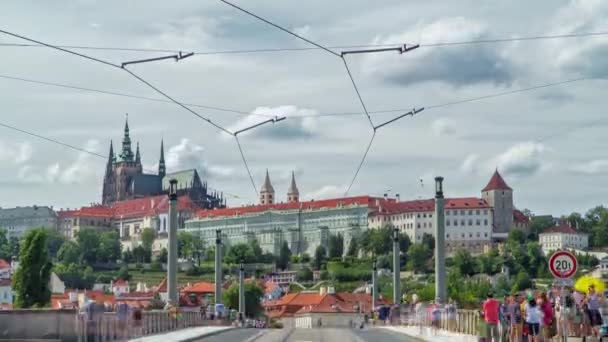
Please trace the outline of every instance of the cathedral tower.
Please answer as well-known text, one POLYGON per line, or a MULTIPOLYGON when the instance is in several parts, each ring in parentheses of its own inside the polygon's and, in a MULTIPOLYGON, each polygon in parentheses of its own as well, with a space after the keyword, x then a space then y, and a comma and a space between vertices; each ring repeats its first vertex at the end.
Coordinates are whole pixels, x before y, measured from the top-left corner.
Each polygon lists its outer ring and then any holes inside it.
POLYGON ((496 232, 503 233, 509 232, 513 226, 513 212, 514 208, 513 201, 513 191, 506 183, 498 171, 497 169, 486 186, 482 191, 482 197, 493 209, 493 220, 496 232))
POLYGON ((287 201, 290 203, 299 202, 299 191, 296 184, 295 178, 295 174, 292 170, 292 176, 290 186, 287 193, 287 201))
POLYGON ((160 155, 159 165, 158 174, 161 178, 165 176, 166 174, 166 169, 164 155, 164 140, 161 140, 160 155))
POLYGON ((269 204, 273 204, 274 200, 275 192, 270 181, 269 174, 267 168, 265 179, 260 192, 260 204, 264 205, 269 204))

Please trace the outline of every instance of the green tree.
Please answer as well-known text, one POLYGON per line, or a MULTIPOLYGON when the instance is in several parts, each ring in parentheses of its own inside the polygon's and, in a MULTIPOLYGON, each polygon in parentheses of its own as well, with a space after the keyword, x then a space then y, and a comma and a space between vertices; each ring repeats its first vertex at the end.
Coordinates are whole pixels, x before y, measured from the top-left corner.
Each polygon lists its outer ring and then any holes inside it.
POLYGON ((458 249, 454 255, 453 259, 453 263, 454 267, 458 272, 458 274, 468 276, 475 274, 475 260, 468 250, 464 249, 458 249))
POLYGON ((411 245, 407 252, 408 260, 408 267, 416 273, 426 273, 429 269, 428 265, 429 261, 429 252, 428 245, 424 244, 418 244, 416 243, 411 245))
POLYGON ((261 262, 263 252, 261 248, 257 239, 254 239, 250 245, 251 249, 253 253, 254 260, 257 262, 261 262))
MULTIPOLYGON (((261 300, 264 294, 263 290, 254 282, 245 284, 245 316, 254 318, 259 316, 262 312, 261 300)), ((228 308, 234 309, 238 309, 239 293, 239 286, 236 284, 231 286, 228 290, 224 291, 223 297, 224 303, 228 308)))
POLYGON ((194 237, 191 233, 184 231, 180 231, 178 234, 178 256, 181 258, 189 258, 193 256, 194 248, 194 237))
POLYGON ((503 296, 507 295, 511 292, 510 289, 510 285, 507 279, 504 275, 497 276, 495 288, 498 296, 503 296))
POLYGON ((491 275, 496 273, 499 271, 500 263, 497 255, 489 253, 484 255, 480 255, 477 259, 477 269, 479 273, 487 274, 491 275))
POLYGON ((89 265, 95 264, 97 262, 98 252, 100 244, 100 236, 96 230, 88 228, 84 228, 77 232, 76 236, 76 240, 81 248, 82 254, 82 261, 89 265))
POLYGON ((330 258, 337 258, 342 257, 344 250, 344 242, 343 238, 341 234, 330 235, 328 242, 328 253, 330 258))
POLYGON ((43 307, 49 303, 51 295, 49 283, 52 265, 50 261, 46 244, 46 230, 39 228, 28 231, 25 236, 19 255, 20 264, 15 273, 13 279, 12 288, 15 289, 15 295, 14 306, 17 308, 29 308, 35 306, 43 307))
POLYGON ((302 269, 297 272, 297 280, 301 282, 304 281, 312 281, 313 279, 313 271, 308 267, 303 267, 302 269))
POLYGON ((52 260, 56 259, 58 252, 62 245, 66 240, 65 236, 61 232, 56 229, 47 228, 47 248, 49 252, 49 256, 52 260))
POLYGON ((537 240, 539 234, 543 232, 545 229, 554 225, 552 217, 542 216, 537 216, 530 219, 529 228, 530 233, 529 238, 533 240, 537 240))
POLYGON ((133 253, 130 249, 126 249, 128 250, 123 251, 122 256, 122 261, 125 263, 130 263, 134 261, 134 257, 133 253))
POLYGON ((435 247, 435 239, 432 235, 428 233, 424 233, 422 237, 422 244, 426 246, 428 251, 430 251, 430 254, 433 254, 435 247))
POLYGON ((526 236, 524 232, 518 229, 513 229, 509 232, 508 237, 508 241, 512 241, 523 244, 526 240, 526 236))
POLYGON ((117 275, 117 279, 128 280, 132 279, 128 269, 126 265, 121 267, 117 275))
POLYGON ((0 228, 0 259, 2 259, 11 260, 11 259, 13 255, 11 251, 11 247, 9 243, 9 241, 7 237, 7 230, 4 228, 0 228))
POLYGON ((83 271, 82 266, 72 263, 68 265, 62 264, 56 264, 53 269, 54 271, 59 277, 65 283, 66 287, 76 289, 90 289, 92 288, 96 278, 95 277, 92 268, 89 266, 85 267, 83 271))
POLYGON ((135 262, 143 263, 150 262, 150 258, 151 256, 150 251, 145 249, 142 245, 138 245, 140 246, 135 247, 132 252, 133 254, 133 258, 135 262))
POLYGON ((291 252, 286 241, 283 241, 283 243, 281 247, 279 255, 276 260, 276 267, 279 269, 287 269, 291 255, 291 252))
POLYGON ((160 263, 167 263, 168 257, 168 251, 166 248, 162 248, 157 258, 157 261, 160 263))
POLYGON ((120 238, 118 232, 114 231, 103 232, 100 236, 100 242, 97 259, 101 262, 116 262, 121 256, 121 247, 120 238))
MULTIPOLYGON (((404 254, 406 254, 410 247, 412 243, 409 236, 408 235, 404 233, 400 233, 399 236, 400 251, 404 254)), ((434 241, 433 244, 434 246, 434 241)))
POLYGON ((307 253, 303 253, 301 256, 300 261, 303 263, 309 263, 311 261, 311 257, 307 253))
POLYGON ((152 250, 152 247, 154 242, 156 238, 156 233, 154 229, 150 228, 144 228, 141 233, 141 244, 145 250, 150 251, 152 250))
POLYGON ((18 257, 20 252, 20 245, 21 243, 18 237, 12 236, 9 240, 10 252, 12 256, 18 257))
POLYGON ((347 252, 347 256, 353 257, 357 257, 359 252, 359 244, 357 239, 355 238, 351 238, 348 248, 347 252))
POLYGON ((316 248, 314 258, 314 262, 313 262, 315 270, 320 270, 326 258, 326 249, 321 245, 320 245, 316 248))
POLYGON ((532 283, 530 279, 530 276, 524 271, 520 271, 515 278, 513 282, 512 289, 511 287, 512 292, 518 291, 522 291, 528 289, 532 287, 532 283))
POLYGON ((57 253, 57 258, 59 262, 66 265, 73 264, 79 264, 81 259, 82 252, 79 245, 73 241, 65 241, 57 253))
POLYGON ((254 262, 255 258, 254 259, 254 254, 250 245, 244 243, 241 243, 230 246, 225 256, 224 261, 230 264, 239 264, 243 259, 245 263, 250 263, 254 262))

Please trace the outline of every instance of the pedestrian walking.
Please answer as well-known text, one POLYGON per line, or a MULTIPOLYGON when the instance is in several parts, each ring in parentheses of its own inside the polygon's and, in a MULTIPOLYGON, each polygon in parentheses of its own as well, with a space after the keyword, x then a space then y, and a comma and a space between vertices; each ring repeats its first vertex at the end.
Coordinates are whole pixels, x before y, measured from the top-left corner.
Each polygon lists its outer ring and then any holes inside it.
POLYGON ((542 320, 542 312, 538 306, 536 301, 531 295, 529 300, 525 307, 526 322, 528 329, 528 342, 539 342, 540 328, 540 324, 542 320))
POLYGON ((493 342, 499 342, 498 326, 499 322, 499 302, 494 298, 492 293, 488 293, 486 301, 483 303, 483 307, 484 319, 486 323, 488 331, 488 338, 493 342))
POLYGON ((520 305, 520 301, 519 294, 514 294, 516 295, 511 296, 506 311, 509 324, 509 342, 521 342, 522 338, 522 317, 523 317, 520 305))

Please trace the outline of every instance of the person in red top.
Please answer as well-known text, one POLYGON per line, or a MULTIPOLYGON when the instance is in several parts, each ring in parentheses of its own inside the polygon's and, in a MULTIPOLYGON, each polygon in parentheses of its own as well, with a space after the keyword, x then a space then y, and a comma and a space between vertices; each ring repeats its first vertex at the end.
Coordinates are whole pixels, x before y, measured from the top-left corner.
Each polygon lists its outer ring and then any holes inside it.
POLYGON ((490 341, 497 342, 499 341, 498 327, 499 319, 499 309, 500 303, 494 298, 492 293, 488 293, 486 301, 483 304, 483 308, 484 318, 488 331, 487 335, 490 339, 490 341))

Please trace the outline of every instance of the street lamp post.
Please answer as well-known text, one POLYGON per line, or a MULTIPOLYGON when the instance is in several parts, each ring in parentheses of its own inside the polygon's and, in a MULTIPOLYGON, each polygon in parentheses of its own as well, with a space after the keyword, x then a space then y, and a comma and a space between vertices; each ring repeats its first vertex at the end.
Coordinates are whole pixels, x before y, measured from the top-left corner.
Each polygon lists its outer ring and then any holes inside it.
POLYGON ((394 228, 393 231, 393 299, 395 304, 399 304, 400 297, 400 249, 399 236, 399 232, 398 228, 394 228))
POLYGON ((222 303, 222 277, 221 254, 221 230, 217 229, 216 232, 215 258, 215 303, 218 304, 222 303))
POLYGON ((445 230, 444 207, 444 199, 442 183, 443 181, 443 177, 436 177, 435 180, 435 258, 435 283, 436 303, 441 304, 445 304, 446 300, 446 282, 445 259, 445 230))
POLYGON ((177 280, 177 256, 178 254, 177 233, 177 182, 174 178, 170 180, 169 195, 169 223, 168 246, 167 280, 168 292, 168 300, 171 305, 178 305, 177 280))
POLYGON ((378 287, 377 280, 377 263, 375 259, 374 258, 372 265, 372 310, 375 310, 377 306, 378 295, 377 294, 378 287))
POLYGON ((239 315, 240 313, 242 319, 244 319, 245 315, 245 293, 244 272, 244 261, 245 260, 241 259, 239 267, 239 315))

